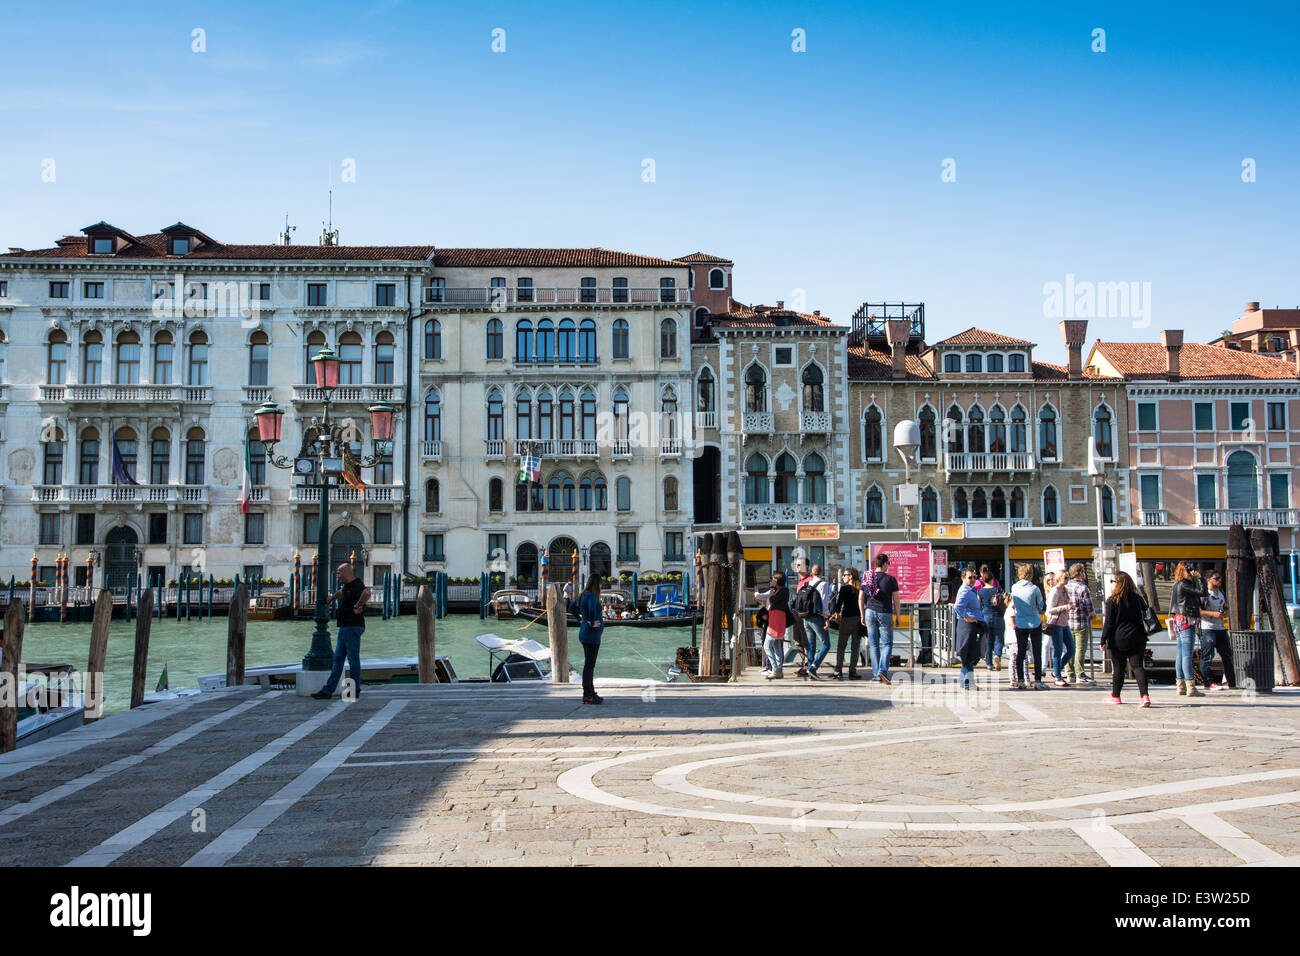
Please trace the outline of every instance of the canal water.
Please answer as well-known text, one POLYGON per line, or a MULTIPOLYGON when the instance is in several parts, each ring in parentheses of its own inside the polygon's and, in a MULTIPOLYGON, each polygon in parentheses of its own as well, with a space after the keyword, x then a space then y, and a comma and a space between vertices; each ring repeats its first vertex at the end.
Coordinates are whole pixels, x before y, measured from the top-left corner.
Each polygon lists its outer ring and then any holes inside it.
MULTIPOLYGON (((197 686, 197 677, 226 671, 227 618, 215 617, 206 621, 153 620, 145 692, 152 692, 165 665, 167 669, 172 690, 197 686)), ((675 660, 677 647, 691 645, 690 627, 644 628, 610 627, 602 640, 597 676, 663 680, 675 660)), ((479 620, 476 615, 448 615, 436 623, 436 654, 449 656, 459 677, 487 676, 488 654, 473 638, 489 632, 508 639, 530 638, 546 645, 548 635, 543 621, 523 629, 525 620, 479 620)), ((90 623, 34 623, 26 627, 22 659, 29 664, 67 663, 84 672, 89 654, 90 623)), ((309 647, 314 623, 310 621, 249 622, 246 649, 246 667, 299 662, 309 647)), ((113 620, 108 643, 105 679, 105 714, 117 713, 129 708, 135 621, 113 620)), ((362 642, 362 657, 413 657, 417 654, 415 614, 390 620, 369 619, 362 642)), ((582 653, 571 628, 571 666, 581 671, 582 653)), ((337 633, 331 622, 331 639, 337 633)))

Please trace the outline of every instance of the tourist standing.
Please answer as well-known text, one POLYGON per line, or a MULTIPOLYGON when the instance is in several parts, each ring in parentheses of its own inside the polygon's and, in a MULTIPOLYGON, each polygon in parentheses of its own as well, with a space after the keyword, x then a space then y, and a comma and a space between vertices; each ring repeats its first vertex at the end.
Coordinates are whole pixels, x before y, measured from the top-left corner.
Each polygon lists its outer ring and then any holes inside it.
POLYGON ((967 568, 963 573, 963 583, 957 594, 954 610, 956 621, 955 651, 961 662, 961 682, 964 689, 970 689, 974 667, 979 655, 980 637, 983 621, 983 611, 977 588, 977 576, 974 568, 967 568))
POLYGON ((986 667, 999 672, 1005 643, 1005 625, 1003 617, 1006 607, 1006 595, 988 565, 982 565, 976 591, 981 607, 981 617, 984 624, 982 642, 984 646, 984 656, 986 667))
POLYGON ((809 659, 808 670, 810 676, 817 677, 817 671, 829 651, 829 640, 825 617, 829 613, 831 588, 821 575, 820 565, 812 565, 808 577, 802 580, 796 597, 795 608, 800 617, 807 638, 809 659))
POLYGON ((1069 604, 1068 623, 1074 642, 1075 652, 1072 660, 1067 662, 1071 683, 1096 683, 1093 679, 1084 672, 1084 657, 1091 645, 1092 633, 1092 621, 1095 611, 1091 594, 1086 583, 1086 570, 1084 564, 1076 562, 1069 568, 1069 578, 1065 586, 1069 604))
POLYGON ((336 619, 338 630, 337 641, 332 669, 325 683, 320 690, 310 695, 316 699, 328 699, 332 697, 341 679, 345 656, 348 664, 349 675, 354 685, 353 699, 359 698, 361 686, 360 645, 362 635, 365 629, 364 612, 371 593, 356 575, 351 563, 346 562, 337 567, 340 587, 326 599, 327 605, 338 601, 336 619))
POLYGON ((1179 696, 1204 697, 1196 688, 1193 658, 1196 641, 1196 629, 1200 618, 1201 600, 1205 593, 1198 570, 1180 561, 1176 566, 1168 622, 1168 629, 1171 637, 1176 643, 1176 674, 1179 696))
POLYGON ((596 694, 594 687, 594 676, 595 666, 600 647, 603 625, 603 605, 600 598, 601 590, 601 579, 599 573, 591 573, 579 601, 580 623, 579 639, 584 652, 582 704, 603 704, 603 698, 596 694))
POLYGON ((790 619, 789 608, 789 592, 786 586, 786 574, 778 571, 772 575, 769 591, 763 592, 755 592, 755 597, 765 605, 768 610, 764 644, 764 676, 768 679, 779 679, 783 677, 784 645, 785 636, 790 619))
POLYGON ((1200 669, 1209 690, 1235 689, 1237 684, 1232 652, 1226 627, 1227 606, 1225 593, 1222 588, 1222 573, 1213 570, 1207 578, 1207 590, 1202 600, 1199 625, 1201 654, 1200 669), (1216 649, 1222 660, 1223 680, 1221 684, 1210 684, 1210 668, 1216 649))
POLYGON ((1042 680, 1041 638, 1042 632, 1042 613, 1045 608, 1045 601, 1041 590, 1032 582, 1033 566, 1027 563, 1018 567, 1018 580, 1011 590, 1011 595, 1015 613, 1015 632, 1017 639, 1017 648, 1014 663, 1016 675, 1012 686, 1039 689, 1047 689, 1042 680), (1027 659, 1032 654, 1033 678, 1032 685, 1027 679, 1027 659))
POLYGON ((888 673, 892 652, 894 615, 900 613, 897 579, 889 573, 889 557, 881 552, 876 559, 876 567, 865 575, 859 597, 862 621, 867 629, 869 653, 874 677, 879 683, 890 684, 888 673))
POLYGON ((1141 707, 1150 707, 1147 679, 1143 661, 1148 637, 1143 622, 1143 610, 1145 603, 1128 574, 1121 571, 1115 574, 1113 588, 1104 605, 1101 645, 1103 652, 1109 651, 1112 661, 1112 691, 1108 703, 1120 704, 1126 666, 1131 669, 1141 697, 1141 707))
POLYGON ((1049 574, 1046 579, 1048 589, 1046 615, 1046 623, 1051 632, 1053 652, 1052 661, 1055 686, 1060 687, 1068 686, 1063 670, 1065 663, 1073 660, 1075 648, 1072 634, 1068 626, 1069 612, 1069 598, 1065 587, 1066 579, 1065 571, 1049 574))
POLYGON ((842 679, 843 658, 846 644, 850 649, 848 679, 853 680, 860 679, 857 667, 861 641, 861 610, 859 600, 859 573, 856 569, 848 568, 843 570, 841 583, 836 593, 832 607, 832 617, 838 625, 836 662, 832 674, 833 679, 842 679))

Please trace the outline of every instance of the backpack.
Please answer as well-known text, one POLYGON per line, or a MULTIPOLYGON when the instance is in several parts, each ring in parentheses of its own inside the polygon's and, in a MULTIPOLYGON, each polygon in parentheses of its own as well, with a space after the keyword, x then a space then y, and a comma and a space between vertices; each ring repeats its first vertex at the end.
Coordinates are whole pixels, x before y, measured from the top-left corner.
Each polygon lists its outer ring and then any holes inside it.
POLYGON ((1006 610, 1008 604, 1006 594, 1000 587, 991 599, 991 605, 994 610, 998 612, 1002 612, 1006 610))
POLYGON ((823 615, 821 595, 810 579, 796 594, 793 607, 794 612, 801 617, 813 615, 823 615))
POLYGON ((875 599, 880 593, 880 589, 878 581, 878 572, 874 570, 870 570, 864 575, 862 588, 868 599, 875 599))

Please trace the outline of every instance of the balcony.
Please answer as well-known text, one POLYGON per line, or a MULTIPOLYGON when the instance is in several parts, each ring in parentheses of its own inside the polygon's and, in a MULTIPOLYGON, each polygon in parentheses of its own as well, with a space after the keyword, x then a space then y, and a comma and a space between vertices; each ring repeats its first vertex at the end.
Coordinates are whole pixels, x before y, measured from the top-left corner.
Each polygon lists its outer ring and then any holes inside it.
MULTIPOLYGON (((368 485, 366 489, 366 499, 369 504, 379 503, 402 502, 402 485, 368 485)), ((331 506, 335 503, 360 503, 362 493, 352 485, 342 484, 330 488, 330 496, 331 506)), ((312 503, 319 503, 321 490, 317 487, 293 486, 290 490, 290 501, 295 504, 312 503)))
POLYGON ((697 431, 705 429, 716 429, 718 426, 716 411, 709 411, 705 412, 697 411, 695 414, 695 427, 697 431))
POLYGON ((801 413, 801 434, 829 434, 833 431, 831 414, 827 412, 810 412, 806 411, 801 413))
POLYGON ((505 458, 506 452, 506 441, 503 439, 489 439, 484 441, 485 447, 485 457, 492 459, 501 459, 505 458))
POLYGON ((632 446, 630 441, 625 439, 616 439, 612 442, 611 449, 611 454, 614 459, 630 459, 632 456, 632 446))
POLYGON ((744 504, 742 514, 742 525, 791 525, 799 523, 824 523, 837 521, 836 508, 834 504, 829 503, 811 504, 744 504))
MULTIPOLYGON (((401 385, 381 384, 377 385, 347 384, 334 388, 330 397, 331 403, 363 403, 385 402, 400 406, 404 400, 404 389, 401 385)), ((324 401, 325 390, 313 385, 301 384, 293 387, 293 401, 297 403, 319 403, 324 401)))
POLYGON ((517 457, 530 454, 545 458, 584 459, 596 459, 599 455, 599 445, 595 439, 561 439, 545 440, 515 439, 514 444, 514 452, 517 457))
POLYGON ((661 457, 680 457, 682 453, 682 442, 678 439, 663 439, 660 443, 660 453, 661 457))
POLYGON ((1022 518, 1010 518, 1009 520, 1011 529, 1014 531, 1020 529, 1032 528, 1033 522, 1031 518, 1020 517, 1022 518))
POLYGON ((742 421, 742 434, 747 435, 773 435, 773 416, 771 412, 745 412, 742 421))
POLYGON ((423 291, 424 304, 431 307, 452 308, 460 307, 501 309, 520 306, 573 305, 627 305, 686 304, 691 302, 691 290, 686 288, 663 290, 656 288, 622 288, 538 287, 522 291, 517 288, 468 287, 454 288, 426 287, 423 291))
POLYGON ((266 386, 245 386, 243 390, 243 402, 249 404, 260 404, 272 400, 273 389, 266 386))
POLYGON ((421 442, 421 459, 429 461, 438 461, 442 459, 443 453, 443 442, 440 440, 425 440, 421 442))
POLYGON ((40 400, 95 403, 151 403, 160 402, 173 403, 179 400, 205 402, 211 400, 209 387, 186 387, 175 385, 133 384, 97 384, 93 385, 72 385, 60 386, 44 385, 40 387, 40 400))
POLYGON ((1225 527, 1235 524, 1251 527, 1270 527, 1295 526, 1300 523, 1300 509, 1288 508, 1279 509, 1197 509, 1197 525, 1209 527, 1225 527))
POLYGON ((957 472, 1031 472, 1037 469, 1033 454, 1026 452, 1017 452, 997 453, 987 452, 985 453, 945 453, 945 470, 950 473, 957 472))
POLYGON ((75 485, 38 485, 33 488, 32 501, 39 503, 67 503, 76 504, 99 503, 163 503, 181 500, 203 500, 207 491, 203 486, 141 485, 75 485), (196 488, 202 495, 196 499, 179 499, 179 493, 196 488))
POLYGON ((1169 525, 1167 509, 1142 509, 1139 516, 1140 525, 1146 527, 1161 527, 1169 525))
POLYGON ((269 488, 262 486, 257 486, 249 489, 249 501, 253 504, 264 504, 269 502, 270 496, 269 488))

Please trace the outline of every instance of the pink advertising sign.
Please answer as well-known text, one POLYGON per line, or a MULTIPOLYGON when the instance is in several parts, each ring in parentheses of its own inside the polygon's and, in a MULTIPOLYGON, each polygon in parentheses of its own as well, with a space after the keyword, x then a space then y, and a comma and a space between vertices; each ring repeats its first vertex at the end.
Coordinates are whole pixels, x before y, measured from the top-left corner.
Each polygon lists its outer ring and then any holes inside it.
POLYGON ((929 603, 931 599, 931 544, 927 541, 920 542, 874 543, 870 545, 870 567, 874 569, 876 557, 882 552, 889 557, 889 571, 899 582, 898 598, 901 603, 929 603))

